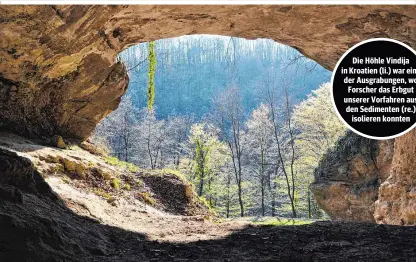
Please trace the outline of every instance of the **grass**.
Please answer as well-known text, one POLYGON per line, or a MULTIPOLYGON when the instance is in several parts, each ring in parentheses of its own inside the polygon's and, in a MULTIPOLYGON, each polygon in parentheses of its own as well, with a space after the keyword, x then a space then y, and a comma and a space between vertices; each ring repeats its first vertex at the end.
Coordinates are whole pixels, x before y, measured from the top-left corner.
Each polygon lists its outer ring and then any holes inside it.
POLYGON ((184 174, 183 174, 179 171, 174 169, 168 168, 162 168, 164 169, 152 170, 151 174, 162 176, 167 174, 171 174, 175 176, 179 179, 185 183, 189 183, 188 182, 184 174))
POLYGON ((120 188, 120 180, 118 178, 114 178, 111 182, 110 184, 114 189, 119 190, 120 188))
POLYGON ((209 212, 215 215, 216 215, 216 213, 214 209, 209 203, 207 199, 203 196, 198 196, 199 201, 205 206, 207 207, 209 212))
POLYGON ((127 169, 131 172, 138 172, 139 170, 139 168, 135 165, 130 163, 126 163, 126 165, 127 169))
POLYGON ((149 192, 141 192, 143 193, 139 193, 138 196, 147 204, 153 206, 155 205, 156 201, 151 197, 149 192))
POLYGON ((120 160, 116 157, 104 157, 104 161, 108 164, 115 166, 125 166, 125 164, 126 162, 120 160))
POLYGON ((294 219, 286 218, 279 218, 272 217, 268 218, 262 218, 260 219, 254 218, 251 222, 258 225, 275 226, 283 226, 302 225, 306 225, 315 222, 314 220, 298 218, 294 219))
POLYGON ((107 200, 111 198, 111 195, 102 189, 100 188, 94 188, 93 191, 95 195, 96 193, 96 195, 101 197, 107 200))
POLYGON ((119 160, 117 157, 103 157, 104 160, 107 164, 119 167, 123 167, 128 169, 131 172, 138 172, 139 170, 139 168, 135 165, 134 164, 119 160))

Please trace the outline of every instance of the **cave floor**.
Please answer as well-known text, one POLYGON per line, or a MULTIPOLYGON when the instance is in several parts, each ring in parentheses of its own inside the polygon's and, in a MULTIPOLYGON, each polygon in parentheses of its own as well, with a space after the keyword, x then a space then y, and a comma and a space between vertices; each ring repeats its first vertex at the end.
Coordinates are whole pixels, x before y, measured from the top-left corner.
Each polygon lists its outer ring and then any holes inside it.
POLYGON ((50 153, 53 159, 57 154, 76 154, 78 158, 85 157, 92 163, 103 165, 94 157, 79 151, 65 152, 39 146, 27 141, 7 136, 0 143, 0 262, 5 261, 416 261, 416 227, 322 221, 304 225, 290 226, 271 226, 252 224, 246 219, 217 222, 208 221, 202 216, 190 216, 172 215, 139 201, 129 193, 121 195, 114 201, 99 196, 81 179, 69 180, 57 173, 46 171, 41 174, 33 171, 33 162, 40 166, 40 170, 49 170, 51 164, 39 163, 40 157, 50 153))
POLYGON ((113 205, 73 187, 56 177, 45 179, 60 198, 56 201, 44 196, 22 191, 22 201, 5 197, 11 188, 0 185, 0 261, 416 261, 416 227, 402 227, 398 226, 354 223, 316 222, 311 224, 294 226, 262 226, 249 223, 245 221, 214 223, 199 217, 190 217, 171 215, 147 206, 123 202, 113 205))

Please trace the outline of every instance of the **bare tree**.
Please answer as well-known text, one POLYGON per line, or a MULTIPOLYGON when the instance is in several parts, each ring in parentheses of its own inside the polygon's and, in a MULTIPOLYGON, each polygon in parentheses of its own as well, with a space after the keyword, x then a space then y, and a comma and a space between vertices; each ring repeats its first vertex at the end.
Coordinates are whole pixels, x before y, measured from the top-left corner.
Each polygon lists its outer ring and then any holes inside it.
POLYGON ((221 137, 227 144, 231 153, 231 156, 234 173, 238 189, 238 197, 240 209, 240 216, 244 217, 244 208, 242 186, 242 171, 243 141, 242 141, 244 132, 243 129, 243 111, 241 103, 241 99, 238 88, 234 87, 230 87, 223 93, 214 100, 214 110, 216 110, 214 119, 221 130, 221 137))
POLYGON ((261 200, 261 211, 263 216, 265 216, 265 201, 267 185, 270 184, 270 173, 267 169, 269 166, 269 152, 273 143, 271 129, 272 131, 272 124, 269 118, 270 110, 265 104, 261 104, 257 109, 253 110, 251 118, 247 122, 247 144, 252 149, 248 153, 250 156, 247 164, 255 167, 252 173, 256 173, 259 181, 261 200))
POLYGON ((270 116, 272 123, 272 130, 276 145, 277 155, 277 161, 276 165, 279 165, 285 178, 287 189, 287 195, 290 201, 292 212, 292 217, 295 218, 297 217, 295 202, 295 186, 294 165, 295 157, 294 144, 293 129, 290 121, 290 114, 291 110, 287 86, 285 88, 285 100, 279 105, 278 103, 280 96, 277 95, 278 87, 274 77, 270 82, 266 83, 266 99, 270 112, 270 116), (291 149, 289 154, 287 153, 285 140, 289 138, 288 143, 291 149), (279 115, 278 111, 283 111, 283 114, 279 115), (287 164, 287 158, 289 158, 289 164, 287 164))
POLYGON ((169 117, 166 123, 167 140, 165 144, 165 156, 170 159, 175 167, 176 168, 178 167, 182 156, 186 155, 186 145, 190 127, 194 121, 192 116, 186 116, 188 117, 180 116, 175 117, 169 117))
POLYGON ((130 96, 125 96, 118 109, 111 114, 98 125, 95 131, 94 135, 106 138, 107 142, 111 148, 112 153, 116 155, 120 159, 126 161, 132 161, 134 153, 134 148, 138 137, 136 136, 137 130, 137 116, 130 96))

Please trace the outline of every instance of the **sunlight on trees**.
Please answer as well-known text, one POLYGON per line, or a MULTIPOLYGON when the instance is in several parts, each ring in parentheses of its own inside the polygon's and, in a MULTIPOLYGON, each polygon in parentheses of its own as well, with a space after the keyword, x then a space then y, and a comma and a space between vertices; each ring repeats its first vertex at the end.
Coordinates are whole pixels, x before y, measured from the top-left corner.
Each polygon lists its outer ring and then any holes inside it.
MULTIPOLYGON (((313 179, 313 173, 321 156, 345 133, 345 128, 336 116, 331 103, 329 83, 323 84, 302 100, 299 94, 299 75, 293 72, 312 72, 315 65, 305 58, 294 56, 291 50, 272 47, 271 42, 264 42, 259 50, 254 42, 247 44, 237 38, 226 41, 199 42, 195 40, 188 42, 163 41, 158 47, 167 50, 170 42, 174 49, 188 50, 194 46, 211 50, 209 44, 215 44, 217 48, 203 55, 186 51, 184 56, 173 53, 165 53, 160 48, 156 59, 156 46, 154 42, 148 43, 147 48, 137 53, 127 53, 135 72, 139 72, 142 64, 148 65, 147 106, 139 101, 137 94, 128 92, 118 109, 99 124, 93 136, 94 140, 108 146, 111 155, 144 168, 154 169, 171 168, 179 171, 193 184, 198 195, 206 201, 219 215, 224 217, 247 216, 272 216, 320 218, 322 214, 308 188, 313 179), (155 102, 155 70, 166 70, 179 62, 187 65, 187 72, 192 72, 195 66, 212 61, 222 66, 228 84, 211 94, 208 112, 196 118, 186 110, 174 112, 167 116, 165 112, 159 115, 159 104, 155 102), (254 91, 256 103, 249 104, 242 95, 246 88, 239 72, 243 70, 248 73, 251 66, 239 67, 244 56, 249 57, 254 53, 261 54, 257 66, 264 60, 271 66, 256 78, 254 91), (287 57, 272 66, 267 50, 273 50, 272 55, 287 57), (232 43, 231 54, 226 55, 230 43, 232 43), (146 59, 140 56, 147 53, 146 59), (162 66, 156 68, 156 62, 162 66)), ((183 107, 189 101, 205 103, 205 93, 198 94, 198 89, 188 90, 186 81, 175 87, 190 98, 183 100, 183 94, 171 95, 165 103, 175 98, 183 107)), ((197 80, 205 85, 211 78, 197 80)), ((157 87, 162 92, 169 82, 157 87)), ((196 113, 200 107, 192 106, 196 113)), ((311 85, 306 80, 304 85, 311 85)))
POLYGON ((299 202, 298 209, 308 210, 308 217, 312 217, 313 212, 320 214, 320 212, 317 208, 312 199, 312 195, 309 190, 309 185, 313 180, 313 172, 323 154, 333 147, 339 138, 344 135, 347 129, 345 125, 339 120, 333 108, 331 98, 331 87, 330 83, 323 84, 303 101, 294 108, 293 121, 297 132, 295 146, 299 156, 296 162, 296 168, 299 185, 299 193, 303 199, 307 198, 307 201, 299 202))

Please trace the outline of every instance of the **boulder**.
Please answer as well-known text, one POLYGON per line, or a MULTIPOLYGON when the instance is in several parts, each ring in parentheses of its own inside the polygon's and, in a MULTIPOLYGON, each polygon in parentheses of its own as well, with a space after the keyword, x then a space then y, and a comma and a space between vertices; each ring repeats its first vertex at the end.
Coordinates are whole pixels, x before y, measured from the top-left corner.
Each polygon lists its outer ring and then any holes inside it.
POLYGON ((388 140, 380 141, 368 139, 355 134, 349 131, 344 137, 340 139, 335 147, 324 155, 315 171, 315 182, 310 186, 317 202, 320 206, 329 216, 332 220, 340 220, 366 222, 375 222, 374 214, 375 208, 375 202, 378 200, 380 184, 384 182, 390 174, 390 170, 394 151, 394 140, 388 140))

